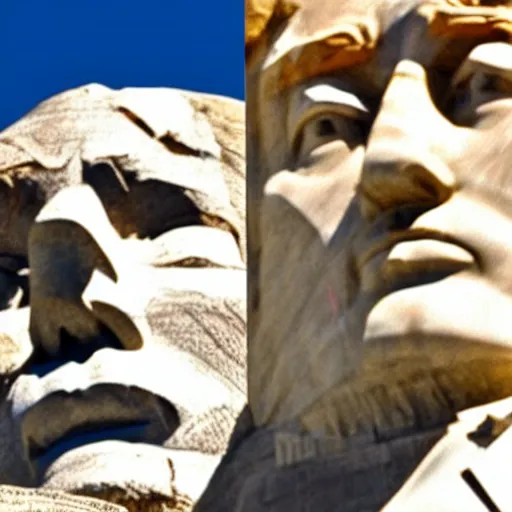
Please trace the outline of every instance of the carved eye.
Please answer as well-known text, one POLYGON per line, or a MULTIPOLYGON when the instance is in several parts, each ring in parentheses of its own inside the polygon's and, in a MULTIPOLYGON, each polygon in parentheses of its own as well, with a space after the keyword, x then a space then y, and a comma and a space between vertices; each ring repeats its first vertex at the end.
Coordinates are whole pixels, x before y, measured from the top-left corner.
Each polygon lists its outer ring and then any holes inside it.
POLYGON ((464 124, 470 122, 477 108, 492 101, 512 97, 512 82, 508 79, 503 77, 498 74, 487 73, 479 71, 463 82, 459 83, 452 93, 448 105, 450 111, 454 117, 455 121, 464 124))
POLYGON ((511 92, 510 83, 502 78, 498 76, 494 75, 481 75, 478 84, 477 84, 479 92, 485 93, 486 92, 498 92, 509 93, 511 92))
POLYGON ((332 150, 345 148, 347 152, 364 142, 364 136, 370 124, 372 99, 355 93, 351 88, 337 79, 321 77, 316 81, 302 85, 292 92, 289 99, 287 126, 287 139, 296 170, 309 164, 332 150))
POLYGON ((482 72, 477 72, 464 84, 463 88, 466 93, 475 95, 479 93, 493 93, 512 94, 512 83, 508 79, 496 74, 490 74, 482 72))
POLYGON ((446 113, 456 124, 471 125, 478 121, 479 116, 487 110, 479 107, 485 107, 492 102, 510 99, 512 92, 512 44, 500 41, 479 44, 474 47, 454 72, 451 78, 452 88, 446 106, 446 113))
POLYGON ((296 158, 299 162, 308 157, 316 150, 321 148, 335 141, 341 141, 347 149, 351 148, 364 142, 364 127, 361 121, 338 114, 328 114, 316 115, 303 123, 302 127, 298 132, 294 144, 294 151, 296 158))
POLYGON ((334 136, 336 133, 336 127, 334 122, 330 119, 319 119, 316 124, 316 133, 318 137, 323 137, 334 136))

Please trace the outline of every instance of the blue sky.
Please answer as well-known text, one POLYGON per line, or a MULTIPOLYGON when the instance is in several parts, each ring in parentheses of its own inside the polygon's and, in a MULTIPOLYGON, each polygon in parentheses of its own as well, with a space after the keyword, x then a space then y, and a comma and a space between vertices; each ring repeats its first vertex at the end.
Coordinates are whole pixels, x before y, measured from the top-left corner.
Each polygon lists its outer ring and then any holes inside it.
POLYGON ((225 95, 242 99, 244 93, 243 0, 92 0, 0 0, 2 4, 0 23, 0 130, 12 123, 42 100, 63 90, 92 82, 101 83, 116 89, 125 86, 168 86, 225 95))

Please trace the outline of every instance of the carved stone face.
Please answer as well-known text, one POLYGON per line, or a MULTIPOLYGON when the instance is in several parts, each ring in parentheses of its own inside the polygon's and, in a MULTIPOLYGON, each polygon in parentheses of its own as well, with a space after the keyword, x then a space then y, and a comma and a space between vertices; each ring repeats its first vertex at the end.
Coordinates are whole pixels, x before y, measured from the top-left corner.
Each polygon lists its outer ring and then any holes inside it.
POLYGON ((388 2, 303 0, 294 7, 280 2, 262 33, 266 18, 252 34, 247 84, 249 184, 249 258, 259 263, 250 280, 249 398, 257 424, 274 423, 299 418, 306 430, 348 434, 369 428, 385 437, 394 431, 423 428, 452 421, 455 411, 496 400, 512 393, 510 318, 512 314, 512 176, 510 169, 512 113, 512 8, 496 2, 400 1, 388 2))
POLYGON ((57 489, 103 498, 141 512, 148 505, 184 506, 200 495, 225 450, 234 422, 245 401, 245 191, 243 102, 171 89, 124 89, 116 91, 94 84, 52 97, 0 134, 1 221, 0 260, 2 307, 0 314, 0 360, 2 379, 0 411, 0 484, 57 489))

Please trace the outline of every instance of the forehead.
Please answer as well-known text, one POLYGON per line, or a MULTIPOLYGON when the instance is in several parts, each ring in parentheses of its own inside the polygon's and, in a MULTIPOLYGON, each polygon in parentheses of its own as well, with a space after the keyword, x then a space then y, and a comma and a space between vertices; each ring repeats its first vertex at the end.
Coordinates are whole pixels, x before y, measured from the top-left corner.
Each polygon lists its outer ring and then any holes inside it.
POLYGON ((263 75, 272 75, 277 89, 285 89, 308 78, 337 71, 357 68, 370 76, 380 87, 386 83, 390 73, 400 58, 411 58, 411 53, 433 54, 439 50, 440 44, 455 41, 462 42, 462 46, 470 40, 509 39, 512 30, 511 3, 505 0, 388 0, 373 2, 369 0, 300 0, 290 16, 281 16, 281 23, 268 23, 267 30, 271 43, 261 68, 263 75))
POLYGON ((389 0, 381 2, 366 0, 343 0, 337 1, 323 0, 301 0, 292 16, 280 26, 276 28, 272 46, 263 65, 263 71, 278 63, 282 68, 282 81, 285 86, 291 83, 321 72, 329 71, 329 67, 351 67, 371 59, 391 28, 420 3, 418 0, 389 0))
POLYGON ((245 104, 242 100, 204 93, 185 91, 181 91, 184 96, 188 98, 196 111, 204 115, 210 124, 216 140, 221 149, 220 158, 225 181, 230 193, 231 202, 239 214, 241 219, 245 219, 245 176, 246 172, 245 159, 245 104))
POLYGON ((356 23, 360 22, 369 24, 376 23, 382 26, 387 26, 421 3, 425 3, 425 0, 383 0, 379 1, 365 0, 339 0, 335 1, 325 0, 300 0, 297 4, 297 22, 293 24, 292 30, 299 36, 310 38, 320 37, 329 33, 337 31, 337 27, 348 22, 356 23))

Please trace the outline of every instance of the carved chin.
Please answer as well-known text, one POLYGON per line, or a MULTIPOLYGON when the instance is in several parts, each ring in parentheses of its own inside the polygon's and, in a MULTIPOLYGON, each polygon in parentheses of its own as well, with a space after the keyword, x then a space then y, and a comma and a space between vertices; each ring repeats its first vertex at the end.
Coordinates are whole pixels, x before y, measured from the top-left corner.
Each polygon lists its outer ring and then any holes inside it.
POLYGON ((512 311, 512 300, 481 278, 476 278, 474 274, 458 274, 438 282, 418 286, 390 294, 375 305, 366 324, 363 349, 357 371, 351 376, 338 381, 301 416, 302 424, 306 431, 345 437, 369 436, 377 440, 390 439, 414 432, 445 426, 454 421, 458 412, 502 399, 512 394, 512 346, 508 324, 512 311))

